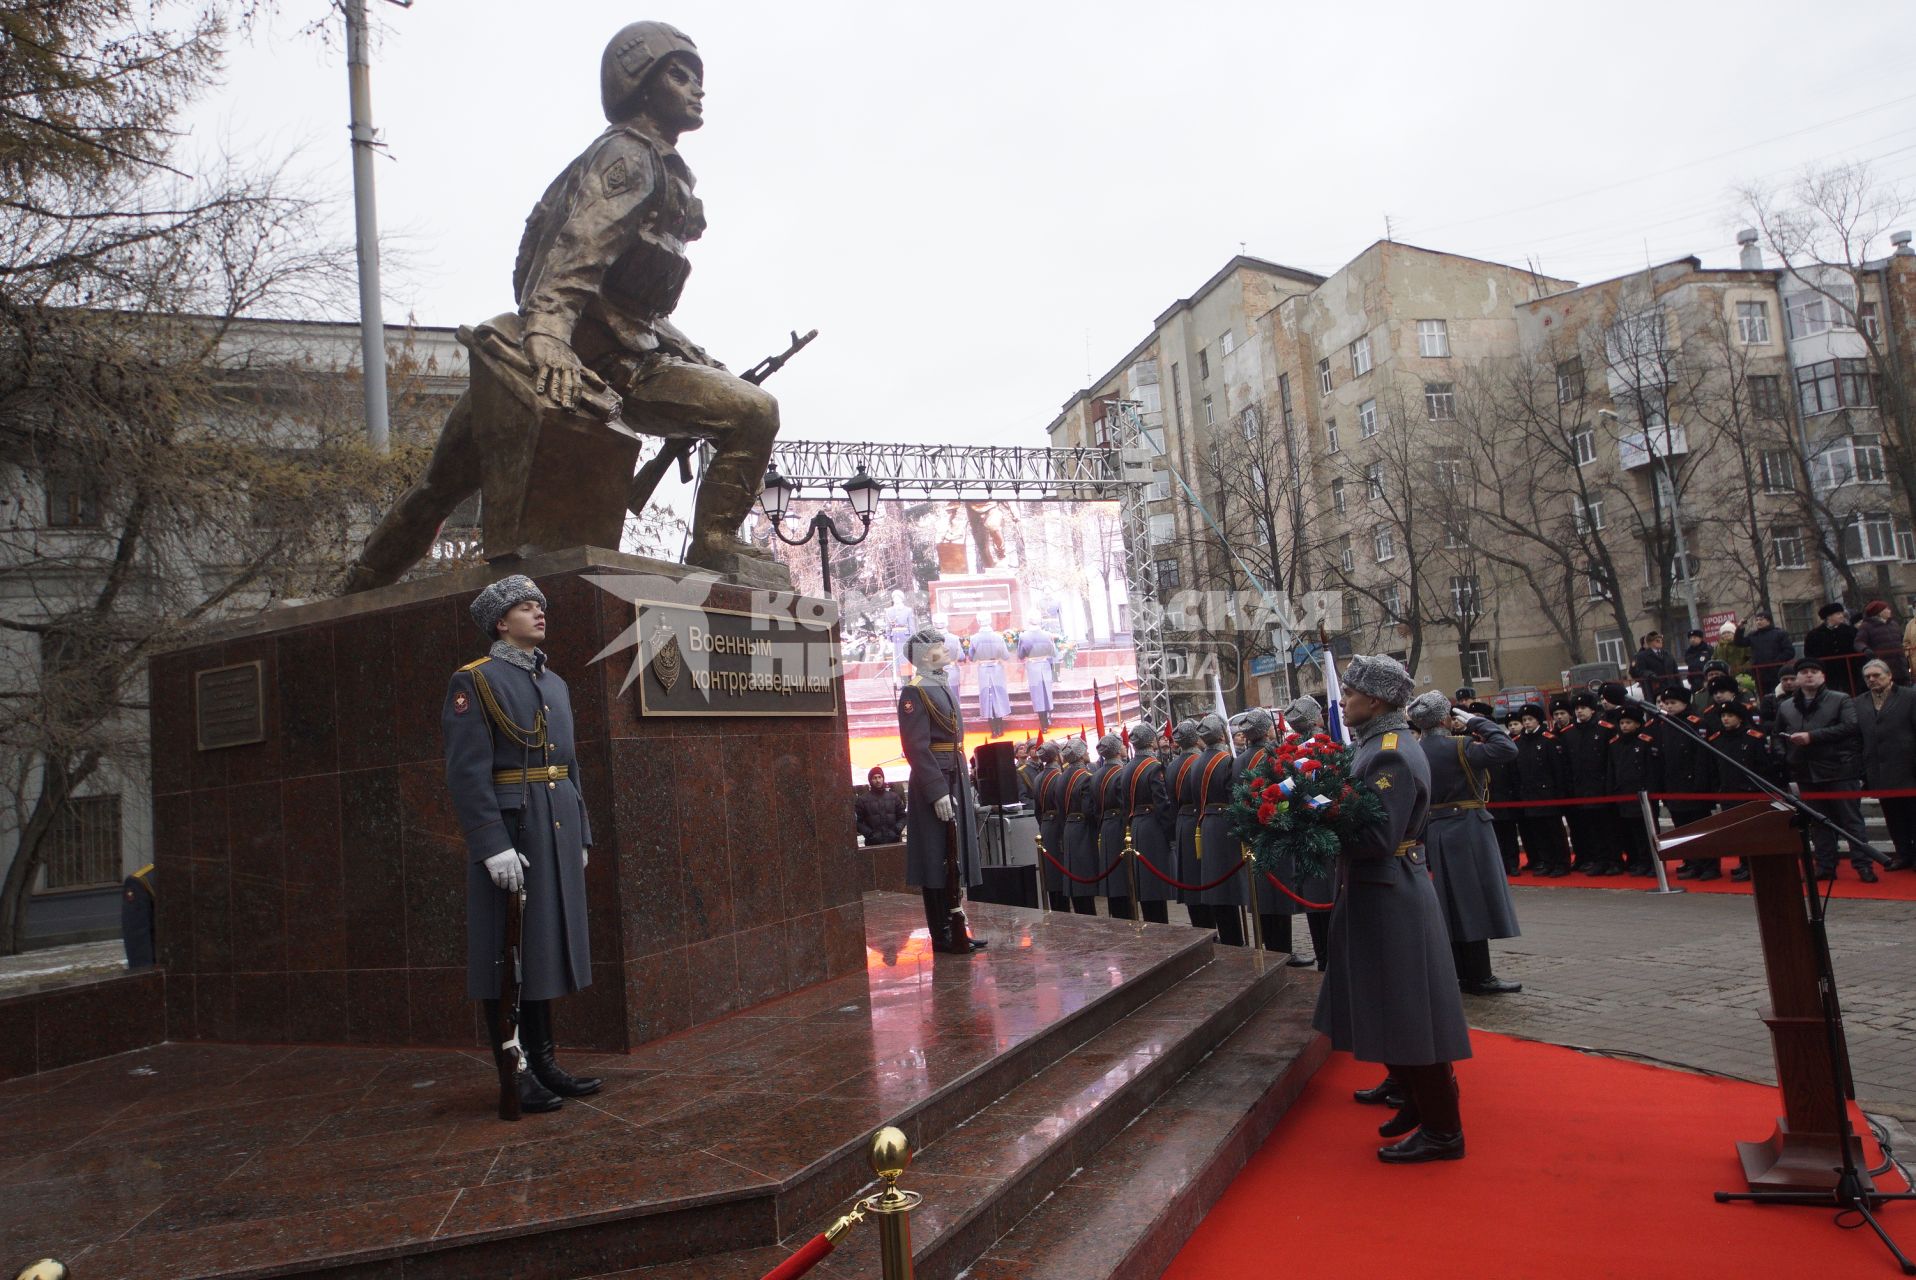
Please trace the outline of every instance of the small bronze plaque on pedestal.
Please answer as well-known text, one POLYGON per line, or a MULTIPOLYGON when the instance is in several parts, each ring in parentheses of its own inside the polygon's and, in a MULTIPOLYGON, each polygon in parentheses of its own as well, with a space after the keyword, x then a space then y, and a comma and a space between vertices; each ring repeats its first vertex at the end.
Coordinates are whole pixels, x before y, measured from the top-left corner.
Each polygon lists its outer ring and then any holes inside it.
POLYGON ((639 708, 643 716, 836 716, 841 675, 836 642, 830 626, 800 621, 790 616, 766 615, 639 600, 637 604, 637 633, 640 645, 639 708))
POLYGON ((195 674, 197 743, 198 750, 209 750, 261 743, 264 739, 262 662, 256 661, 199 671, 195 674))

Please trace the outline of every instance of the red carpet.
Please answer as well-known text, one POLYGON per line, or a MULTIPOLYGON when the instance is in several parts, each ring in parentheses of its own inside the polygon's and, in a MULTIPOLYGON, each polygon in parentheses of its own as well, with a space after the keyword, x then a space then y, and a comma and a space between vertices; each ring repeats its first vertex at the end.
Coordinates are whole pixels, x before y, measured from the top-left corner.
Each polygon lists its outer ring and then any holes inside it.
MULTIPOLYGON (((1399 1168, 1377 1161, 1375 1128, 1391 1113, 1351 1101, 1351 1090, 1377 1083, 1381 1069, 1335 1053, 1166 1270, 1166 1280, 1283 1276, 1376 1275, 1435 1278, 1619 1277, 1628 1280, 1772 1275, 1894 1277, 1898 1271, 1872 1232, 1839 1230, 1827 1209, 1714 1204, 1712 1192, 1743 1187, 1733 1141, 1766 1137, 1780 1103, 1773 1089, 1600 1057, 1484 1033, 1472 1033, 1477 1057, 1459 1065, 1469 1155, 1461 1162, 1399 1168)), ((1881 1219, 1908 1251, 1916 1249, 1916 1202, 1886 1206, 1881 1219)), ((1882 1188, 1901 1189, 1892 1173, 1882 1188)))
MULTIPOLYGON (((1847 861, 1839 864, 1832 897, 1838 899, 1868 899, 1916 902, 1916 872, 1905 870, 1891 872, 1878 869, 1879 881, 1875 884, 1860 883, 1847 861)), ((1576 888, 1644 891, 1655 887, 1655 879, 1624 876, 1587 877, 1573 871, 1569 876, 1548 878, 1522 874, 1509 878, 1511 886, 1536 886, 1550 888, 1576 888)), ((1728 872, 1730 864, 1726 864, 1724 877, 1713 881, 1679 881, 1675 877, 1679 864, 1670 864, 1666 867, 1672 886, 1700 893, 1728 893, 1749 895, 1752 891, 1749 883, 1731 881, 1728 872)))

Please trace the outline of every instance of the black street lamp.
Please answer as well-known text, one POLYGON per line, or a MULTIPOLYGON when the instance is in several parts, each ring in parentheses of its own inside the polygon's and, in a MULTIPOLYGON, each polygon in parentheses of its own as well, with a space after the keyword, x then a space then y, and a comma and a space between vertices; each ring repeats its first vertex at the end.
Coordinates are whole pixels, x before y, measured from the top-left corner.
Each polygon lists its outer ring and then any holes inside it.
POLYGON ((816 538, 819 544, 823 593, 829 596, 831 588, 828 545, 832 539, 846 546, 858 545, 867 537, 882 484, 870 477, 861 464, 852 479, 842 485, 854 513, 861 522, 860 532, 854 537, 840 532, 832 518, 822 510, 814 515, 805 535, 795 538, 784 535, 783 524, 791 502, 798 492, 796 486, 779 474, 775 467, 769 468, 763 482, 759 503, 775 535, 788 545, 801 546, 816 538))

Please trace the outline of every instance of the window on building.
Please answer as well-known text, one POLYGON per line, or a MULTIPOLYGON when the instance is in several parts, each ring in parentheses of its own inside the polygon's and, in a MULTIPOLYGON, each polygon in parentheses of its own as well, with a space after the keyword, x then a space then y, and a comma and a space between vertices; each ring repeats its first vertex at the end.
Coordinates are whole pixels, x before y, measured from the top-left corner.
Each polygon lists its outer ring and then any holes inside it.
POLYGON ((1758 457, 1763 491, 1767 493, 1790 493, 1796 490, 1796 460, 1793 453, 1788 449, 1763 450, 1758 457))
POLYGON ((1760 301, 1748 301, 1736 303, 1736 315, 1739 339, 1746 345, 1764 345, 1770 342, 1770 329, 1767 303, 1760 301))
POLYGON ((1220 355, 1229 355, 1235 350, 1235 341, 1234 330, 1228 329, 1219 336, 1220 355))
POLYGON ((1150 542, 1154 545, 1161 545, 1173 541, 1176 535, 1175 518, 1171 513, 1150 515, 1148 522, 1148 533, 1150 542))
POLYGON ((1373 534, 1375 560, 1380 563, 1393 559, 1395 555, 1394 536, 1392 530, 1387 527, 1379 527, 1373 534))
POLYGON ((1621 630, 1616 628, 1599 628, 1594 635, 1597 661, 1614 665, 1621 670, 1626 666, 1626 658, 1624 638, 1621 630))
POLYGON ((1350 362, 1353 376, 1360 376, 1369 372, 1372 366, 1370 337, 1365 333, 1349 345, 1350 362))
POLYGON ((1853 285, 1848 282, 1837 282, 1826 286, 1824 290, 1800 293, 1786 300, 1786 312, 1790 337, 1803 338, 1849 327, 1855 296, 1853 285))
POLYGON ((1596 455, 1594 429, 1585 427, 1573 432, 1570 438, 1571 451, 1576 466, 1581 467, 1595 461, 1596 455))
POLYGON ((1425 383, 1424 394, 1428 419, 1434 422, 1455 420, 1455 406, 1454 383, 1425 383))
POLYGON ((1781 376, 1773 375, 1752 375, 1748 380, 1752 411, 1760 417, 1772 419, 1782 419, 1786 413, 1781 376))
POLYGON ((1858 311, 1858 329, 1869 339, 1876 340, 1880 338, 1880 325, 1878 303, 1866 301, 1859 304, 1858 311))
POLYGON ((1842 548, 1845 559, 1851 563, 1892 561, 1905 557, 1911 538, 1908 522, 1887 512, 1858 512, 1842 531, 1842 548))
POLYGON ((1593 566, 1586 571, 1586 595, 1589 600, 1606 600, 1611 598, 1611 591, 1606 577, 1600 568, 1593 566))
POLYGON ((1400 587, 1394 583, 1386 586, 1382 593, 1382 606, 1386 621, 1396 623, 1403 619, 1402 596, 1400 587))
POLYGON ((1460 618, 1477 616, 1480 608, 1479 581, 1477 575, 1453 575, 1450 579, 1450 593, 1453 616, 1460 618))
POLYGON ((117 885, 123 877, 121 838, 121 797, 117 795, 71 797, 47 834, 48 848, 45 857, 45 888, 50 891, 117 885))
POLYGON ((1809 460, 1812 484, 1821 489, 1831 489, 1851 483, 1882 483, 1886 474, 1880 435, 1864 434, 1838 438, 1809 460))
POLYGON ((1447 321, 1440 319, 1429 319, 1417 321, 1420 357, 1448 357, 1450 353, 1447 330, 1447 321))
POLYGON ((1346 504, 1345 481, 1341 478, 1334 478, 1331 482, 1332 507, 1334 512, 1340 514, 1345 513, 1347 508, 1346 504))
POLYGON ((1368 499, 1375 500, 1384 498, 1384 487, 1381 462, 1373 461, 1366 466, 1364 473, 1368 499))
POLYGON ((1172 380, 1175 421, 1180 430, 1184 427, 1181 373, 1181 366, 1174 362, 1172 366, 1172 380))
POLYGON ((1351 535, 1345 534, 1339 538, 1337 545, 1340 568, 1346 573, 1354 571, 1354 549, 1351 535))
MULTIPOLYGON (((1670 580, 1674 583, 1685 583, 1691 581, 1700 571, 1701 563, 1699 557, 1694 552, 1681 555, 1672 555, 1669 560, 1670 580)), ((1646 573, 1646 581, 1651 585, 1655 584, 1646 573)))
POLYGON ((1843 358, 1801 366, 1795 371, 1800 410, 1806 417, 1849 407, 1871 407, 1876 403, 1875 380, 1865 359, 1843 358))
POLYGON ((79 469, 52 469, 43 474, 47 503, 47 526, 53 528, 94 528, 100 526, 102 489, 97 475, 79 469))
POLYGON ((1802 636, 1808 633, 1819 621, 1816 616, 1817 601, 1807 600, 1785 602, 1783 606, 1783 617, 1781 621, 1785 630, 1795 636, 1802 636))
POLYGON ((1329 357, 1318 360, 1317 366, 1320 390, 1323 395, 1329 395, 1333 389, 1333 381, 1329 357))
POLYGON ((1556 364, 1556 381, 1558 404, 1570 404, 1583 396, 1585 388, 1583 363, 1580 356, 1573 356, 1556 364))
POLYGON ((1357 592, 1347 591, 1342 594, 1343 624, 1344 629, 1354 631, 1362 625, 1362 611, 1361 606, 1362 598, 1357 592))
POLYGON ((1259 434, 1259 417, 1255 406, 1247 406, 1239 415, 1240 430, 1247 444, 1254 444, 1259 434))
POLYGON ((1581 534, 1602 530, 1606 527, 1604 515, 1604 501, 1600 499, 1591 500, 1573 496, 1576 531, 1581 534))
POLYGON ((1362 402, 1358 409, 1360 425, 1360 438, 1371 438, 1377 433, 1378 425, 1378 418, 1375 398, 1362 402))
POLYGON ((1466 646, 1460 646, 1459 657, 1463 678, 1467 682, 1489 681, 1492 677, 1490 650, 1488 642, 1474 642, 1466 646))
POLYGON ((1293 399, 1288 374, 1280 374, 1278 378, 1278 387, 1283 427, 1288 435, 1293 425, 1293 399))
POLYGON ((1208 348, 1201 348, 1198 353, 1198 365, 1200 380, 1208 380, 1210 373, 1210 364, 1208 352, 1208 348))
POLYGON ((1801 527, 1793 524, 1780 524, 1772 527, 1772 544, 1775 567, 1782 569, 1806 568, 1808 564, 1806 546, 1801 527))
POLYGON ((1213 397, 1207 396, 1201 400, 1202 420, 1206 426, 1216 425, 1216 412, 1213 397))
POLYGON ((1440 486, 1452 488, 1464 485, 1468 479, 1468 467, 1467 460, 1460 450, 1446 447, 1438 450, 1433 457, 1434 478, 1440 486))
POLYGON ((1327 452, 1332 454, 1339 453, 1340 447, 1336 423, 1334 419, 1327 418, 1325 422, 1325 429, 1327 452))
POLYGON ((1162 501, 1168 499, 1171 495, 1171 479, 1169 471, 1163 469, 1153 470, 1151 480, 1147 492, 1147 501, 1162 501))
POLYGON ((1175 558, 1160 558, 1153 561, 1157 587, 1161 590, 1175 590, 1181 588, 1181 572, 1180 561, 1175 558))

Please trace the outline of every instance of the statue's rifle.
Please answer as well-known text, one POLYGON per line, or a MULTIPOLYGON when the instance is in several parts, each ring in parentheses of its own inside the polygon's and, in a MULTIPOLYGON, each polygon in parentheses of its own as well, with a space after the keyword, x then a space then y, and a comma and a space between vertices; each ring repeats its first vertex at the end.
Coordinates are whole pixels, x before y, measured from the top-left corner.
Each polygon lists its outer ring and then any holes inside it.
MULTIPOLYGON (((628 510, 636 516, 641 516, 668 468, 677 462, 680 483, 690 483, 693 478, 690 457, 696 442, 695 437, 681 437, 667 440, 657 455, 647 461, 635 475, 628 497, 628 510)), ((792 330, 790 346, 782 353, 766 357, 740 376, 743 381, 757 385, 779 370, 818 336, 816 328, 802 336, 792 330)))

